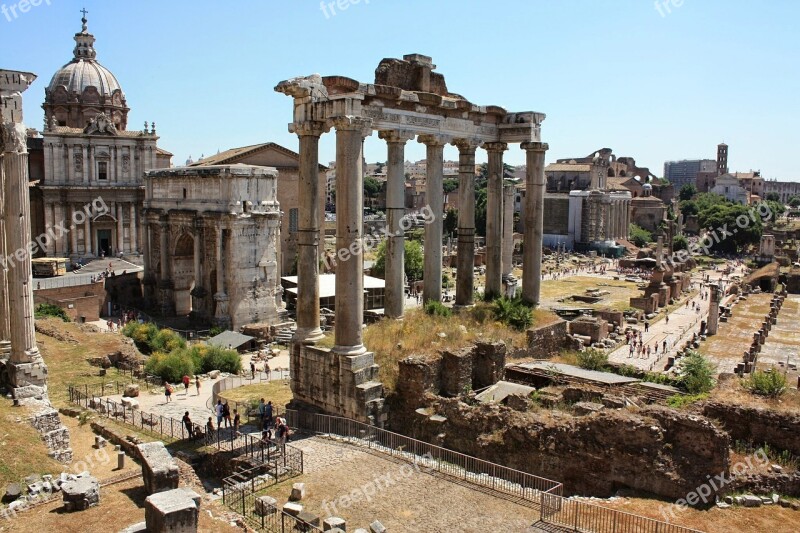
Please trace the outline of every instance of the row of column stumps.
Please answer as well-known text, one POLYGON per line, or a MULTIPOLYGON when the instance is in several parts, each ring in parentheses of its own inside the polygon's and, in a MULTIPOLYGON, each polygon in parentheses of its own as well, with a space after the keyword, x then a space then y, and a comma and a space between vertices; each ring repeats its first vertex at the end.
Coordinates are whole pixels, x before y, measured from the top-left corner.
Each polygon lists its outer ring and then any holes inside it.
MULTIPOLYGON (((337 252, 335 306, 335 352, 346 355, 358 355, 365 352, 362 333, 363 311, 363 140, 372 134, 372 120, 363 117, 341 116, 325 121, 307 121, 291 124, 289 130, 299 136, 300 156, 299 178, 301 194, 298 215, 298 282, 296 343, 313 344, 321 339, 319 300, 319 261, 321 256, 319 208, 320 194, 317 178, 319 160, 318 149, 320 136, 334 127, 336 131, 337 198, 336 248, 337 252), (339 253, 353 249, 358 253, 339 253)), ((509 221, 504 224, 503 201, 503 153, 509 146, 504 142, 483 143, 473 139, 452 139, 442 135, 425 134, 417 137, 417 141, 426 145, 426 198, 429 206, 443 206, 443 154, 445 144, 454 144, 459 150, 459 208, 457 250, 456 307, 466 307, 474 304, 474 276, 473 271, 475 222, 474 173, 476 148, 483 146, 489 153, 489 175, 487 215, 487 296, 496 297, 502 293, 502 274, 511 272, 510 259, 503 265, 503 241, 514 237, 509 221)), ((404 234, 401 222, 404 212, 404 145, 417 136, 413 131, 379 130, 379 137, 387 142, 387 230, 385 315, 399 320, 404 314, 404 234)), ((527 156, 526 193, 524 205, 523 300, 532 305, 538 305, 541 279, 543 204, 545 184, 544 161, 547 143, 527 142, 521 145, 527 156)), ((431 207, 435 217, 426 224, 423 287, 423 301, 442 301, 442 207, 431 207)))

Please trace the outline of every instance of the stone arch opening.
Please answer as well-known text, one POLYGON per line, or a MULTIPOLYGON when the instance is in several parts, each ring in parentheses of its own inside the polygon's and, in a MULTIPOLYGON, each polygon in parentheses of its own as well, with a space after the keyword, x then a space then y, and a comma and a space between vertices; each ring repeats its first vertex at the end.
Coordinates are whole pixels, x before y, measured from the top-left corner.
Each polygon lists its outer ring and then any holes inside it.
POLYGON ((172 269, 174 288, 175 311, 178 316, 187 315, 192 312, 192 303, 191 292, 198 282, 194 278, 194 237, 188 233, 184 233, 177 239, 172 257, 172 269))

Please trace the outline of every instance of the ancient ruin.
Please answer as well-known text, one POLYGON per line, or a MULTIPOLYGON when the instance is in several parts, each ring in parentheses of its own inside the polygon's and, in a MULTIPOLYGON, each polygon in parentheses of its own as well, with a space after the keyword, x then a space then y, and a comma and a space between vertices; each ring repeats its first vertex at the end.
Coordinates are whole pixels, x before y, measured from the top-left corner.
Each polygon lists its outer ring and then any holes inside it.
POLYGON ((280 207, 277 201, 277 170, 269 168, 244 165, 181 167, 147 172, 144 208, 145 270, 145 299, 158 305, 164 316, 191 315, 202 321, 212 321, 215 325, 236 330, 245 325, 258 322, 276 323, 282 306, 278 262, 280 223, 280 207))
POLYGON ((412 53, 400 59, 383 59, 376 70, 374 83, 368 84, 341 76, 307 76, 279 82, 275 90, 294 98, 293 121, 288 128, 300 137, 301 208, 299 214, 300 249, 298 273, 297 328, 292 351, 293 391, 298 402, 362 420, 380 421, 381 385, 374 380, 377 370, 362 341, 363 303, 363 238, 362 143, 376 129, 389 146, 387 204, 389 209, 386 307, 388 316, 402 317, 403 279, 402 179, 405 143, 415 138, 427 146, 427 202, 435 217, 425 228, 423 301, 441 301, 442 292, 443 146, 450 142, 459 148, 461 209, 458 224, 458 257, 456 305, 469 306, 473 299, 474 211, 474 175, 475 149, 483 146, 489 158, 486 295, 500 296, 502 288, 503 211, 503 153, 510 143, 520 143, 527 155, 526 200, 522 217, 525 230, 522 298, 530 304, 538 305, 541 270, 545 143, 541 142, 540 127, 546 115, 534 112, 510 112, 498 106, 479 106, 448 90, 444 77, 437 73, 430 57, 412 53), (335 128, 337 144, 337 248, 335 346, 330 352, 312 347, 321 338, 319 302, 319 203, 322 197, 317 185, 318 147, 320 135, 335 128), (340 376, 338 383, 329 383, 330 372, 340 376))

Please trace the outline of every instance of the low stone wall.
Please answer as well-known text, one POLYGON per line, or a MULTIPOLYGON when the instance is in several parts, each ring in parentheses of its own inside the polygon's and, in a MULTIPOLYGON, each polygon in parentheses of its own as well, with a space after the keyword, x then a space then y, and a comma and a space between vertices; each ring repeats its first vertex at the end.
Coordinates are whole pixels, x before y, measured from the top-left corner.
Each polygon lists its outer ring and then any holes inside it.
POLYGON ((557 322, 544 326, 529 329, 526 333, 528 346, 526 356, 538 358, 549 358, 558 355, 560 351, 567 346, 567 334, 568 322, 560 318, 557 322))
POLYGON ((564 482, 565 495, 579 494, 607 497, 624 488, 644 491, 671 499, 680 498, 708 480, 707 476, 729 471, 729 436, 703 417, 651 405, 635 413, 626 410, 606 409, 596 414, 577 417, 551 410, 519 412, 499 405, 468 405, 455 399, 437 399, 428 406, 427 413, 441 415, 436 419, 419 414, 403 428, 393 428, 410 436, 523 471, 564 482))
POLYGON ((762 408, 725 404, 714 402, 709 402, 702 405, 700 409, 703 415, 719 421, 730 436, 733 441, 742 441, 758 446, 766 444, 775 449, 788 451, 795 455, 800 457, 800 415, 773 411, 762 408))

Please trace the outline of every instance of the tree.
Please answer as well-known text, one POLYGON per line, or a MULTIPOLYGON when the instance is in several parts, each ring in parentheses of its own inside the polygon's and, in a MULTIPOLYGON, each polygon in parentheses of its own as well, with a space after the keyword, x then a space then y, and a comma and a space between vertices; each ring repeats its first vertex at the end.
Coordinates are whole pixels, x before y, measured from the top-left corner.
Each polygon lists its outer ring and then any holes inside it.
POLYGON ((716 370, 713 364, 705 357, 698 352, 694 351, 690 351, 688 355, 680 359, 679 377, 682 384, 690 394, 697 394, 706 393, 713 389, 716 383, 715 377, 716 370))
POLYGON ((364 193, 365 197, 372 198, 376 198, 380 192, 382 188, 382 183, 378 180, 370 176, 364 177, 364 193))
POLYGON ((455 233, 458 227, 458 212, 455 208, 451 208, 447 210, 443 223, 443 235, 451 235, 455 233))
MULTIPOLYGON (((413 281, 422 279, 423 273, 423 248, 419 241, 412 240, 404 240, 404 262, 405 274, 409 281, 413 281)), ((385 274, 386 241, 382 241, 376 251, 376 259, 371 271, 372 275, 384 278, 385 274)))
POLYGON ((376 165, 376 174, 380 174, 382 171, 384 167, 384 163, 380 162, 377 162, 376 165))
POLYGON ((688 249, 688 241, 686 237, 682 235, 677 235, 673 240, 673 251, 685 250, 688 249))
POLYGON ((800 206, 800 197, 796 196, 792 196, 787 200, 787 205, 791 206, 792 207, 796 207, 800 206))
POLYGON ((696 186, 693 184, 686 184, 681 187, 679 194, 679 199, 683 201, 684 200, 688 201, 692 199, 698 192, 696 186))
POLYGON ((640 248, 645 246, 652 241, 652 233, 639 226, 635 224, 630 224, 629 230, 629 234, 631 242, 636 246, 640 248))
POLYGON ((780 196, 778 193, 774 192, 770 192, 766 194, 765 199, 765 200, 769 201, 780 202, 780 196))
POLYGON ((458 189, 459 185, 458 179, 448 178, 443 181, 443 191, 446 195, 458 189))

